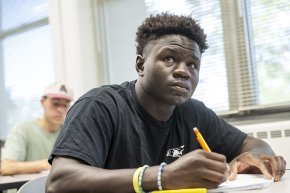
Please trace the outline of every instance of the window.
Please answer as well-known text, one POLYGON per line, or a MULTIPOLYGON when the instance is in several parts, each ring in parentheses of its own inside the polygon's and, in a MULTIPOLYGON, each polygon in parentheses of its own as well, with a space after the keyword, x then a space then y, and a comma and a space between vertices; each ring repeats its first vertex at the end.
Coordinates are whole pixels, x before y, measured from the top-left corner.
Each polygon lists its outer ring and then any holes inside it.
POLYGON ((24 120, 36 118, 41 116, 42 110, 40 103, 41 94, 46 85, 53 81, 54 79, 50 33, 50 29, 48 23, 48 0, 17 0, 13 1, 9 0, 2 0, 0 3, 1 15, 0 22, 1 20, 0 39, 1 46, 0 53, 0 104, 0 138, 4 139, 7 135, 10 129, 17 123, 24 120))
POLYGON ((190 14, 199 21, 200 25, 203 27, 208 38, 209 49, 203 54, 200 76, 200 82, 196 91, 192 97, 205 101, 206 105, 218 112, 230 113, 266 107, 290 103, 290 67, 289 63, 290 51, 290 23, 286 21, 290 20, 290 2, 286 0, 274 0, 270 1, 256 0, 249 1, 205 0, 185 0, 181 1, 167 0, 145 0, 145 4, 148 9, 148 13, 156 13, 164 11, 172 12, 178 14, 190 14))
POLYGON ((259 100, 260 104, 266 104, 288 102, 290 101, 290 67, 289 63, 290 59, 290 2, 287 0, 263 1, 259 1, 249 1, 249 4, 246 4, 248 13, 250 15, 249 22, 251 25, 251 36, 253 43, 252 47, 253 49, 253 63, 256 67, 259 89, 259 100))
POLYGON ((289 63, 290 51, 290 22, 290 2, 286 0, 253 0, 249 1, 239 0, 140 0, 124 0, 120 1, 109 0, 98 2, 99 7, 103 7, 104 12, 102 16, 106 20, 105 28, 107 40, 109 77, 110 83, 120 83, 129 79, 127 77, 137 77, 133 65, 135 56, 134 45, 135 31, 142 20, 150 14, 167 11, 172 13, 186 15, 191 14, 200 24, 207 34, 209 49, 203 53, 199 84, 192 98, 197 98, 221 115, 232 115, 243 114, 259 110, 272 110, 279 111, 290 105, 290 67, 289 63), (119 73, 121 67, 124 73, 119 73))

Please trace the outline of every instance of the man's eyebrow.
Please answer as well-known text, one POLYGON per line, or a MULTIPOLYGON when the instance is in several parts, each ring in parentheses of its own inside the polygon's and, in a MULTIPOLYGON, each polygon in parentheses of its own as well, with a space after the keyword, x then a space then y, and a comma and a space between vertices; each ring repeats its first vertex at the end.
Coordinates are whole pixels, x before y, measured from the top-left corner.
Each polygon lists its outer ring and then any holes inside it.
POLYGON ((163 51, 171 51, 175 52, 179 50, 177 48, 169 47, 164 47, 160 49, 163 51))
MULTIPOLYGON (((182 52, 184 51, 179 51, 181 50, 176 47, 165 47, 161 49, 163 53, 164 52, 182 52)), ((200 56, 198 52, 196 50, 192 50, 191 53, 191 57, 195 59, 200 60, 200 56)))
POLYGON ((192 52, 192 57, 195 59, 200 60, 201 56, 200 54, 195 51, 192 52))

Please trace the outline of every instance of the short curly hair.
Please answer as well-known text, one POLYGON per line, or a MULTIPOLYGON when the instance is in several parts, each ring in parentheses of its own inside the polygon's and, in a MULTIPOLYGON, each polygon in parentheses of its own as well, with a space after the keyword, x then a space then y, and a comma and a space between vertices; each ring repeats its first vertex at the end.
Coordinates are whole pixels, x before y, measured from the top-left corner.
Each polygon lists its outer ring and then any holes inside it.
POLYGON ((194 19, 190 16, 180 16, 172 14, 166 13, 159 13, 161 14, 151 15, 147 18, 144 21, 138 28, 136 35, 136 49, 137 55, 143 55, 144 47, 150 42, 159 38, 164 35, 175 34, 181 35, 189 38, 195 41, 198 45, 201 53, 203 53, 208 47, 206 40, 206 35, 204 31, 194 19))

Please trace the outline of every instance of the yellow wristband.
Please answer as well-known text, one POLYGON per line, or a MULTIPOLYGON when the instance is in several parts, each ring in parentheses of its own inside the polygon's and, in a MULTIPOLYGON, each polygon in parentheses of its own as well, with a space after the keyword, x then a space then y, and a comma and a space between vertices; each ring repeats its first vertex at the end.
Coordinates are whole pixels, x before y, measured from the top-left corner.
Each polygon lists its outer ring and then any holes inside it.
POLYGON ((142 170, 142 167, 140 167, 137 169, 136 170, 133 176, 133 186, 134 190, 136 193, 140 193, 138 181, 139 176, 142 170))

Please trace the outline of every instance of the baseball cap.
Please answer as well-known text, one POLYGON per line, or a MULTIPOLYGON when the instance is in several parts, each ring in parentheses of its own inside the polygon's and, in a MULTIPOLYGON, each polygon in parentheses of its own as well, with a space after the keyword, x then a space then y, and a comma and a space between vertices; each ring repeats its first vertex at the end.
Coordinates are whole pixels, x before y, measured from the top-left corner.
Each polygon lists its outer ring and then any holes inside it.
POLYGON ((71 101, 73 100, 73 94, 72 89, 68 87, 68 86, 63 83, 58 82, 54 82, 47 86, 44 91, 42 97, 46 96, 50 98, 56 98, 65 99, 71 101))

